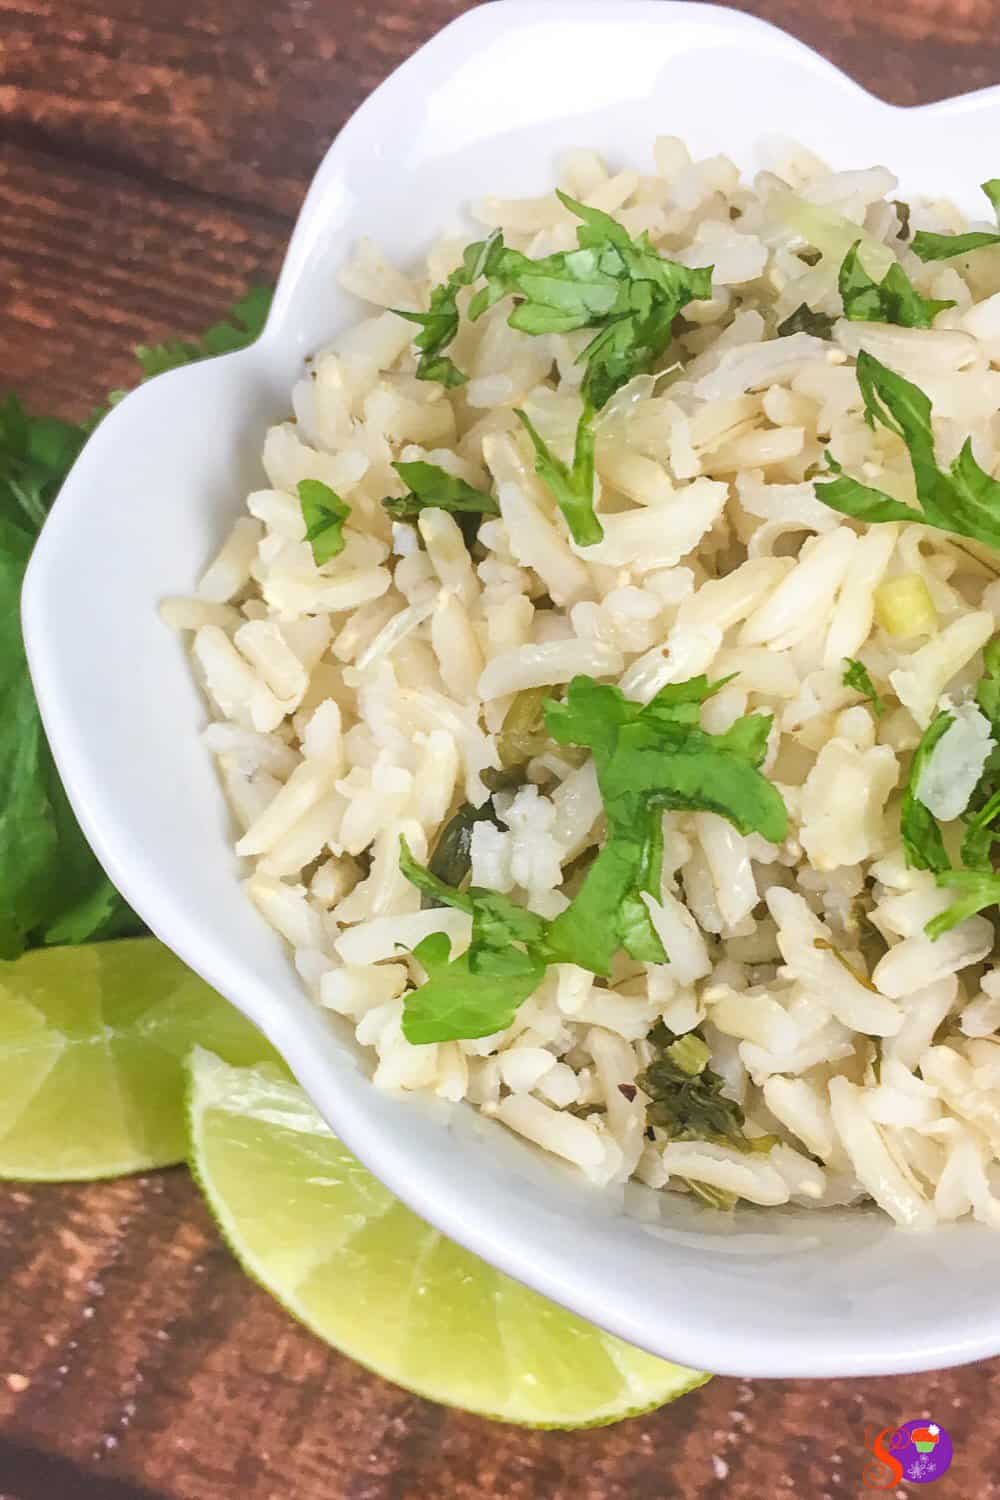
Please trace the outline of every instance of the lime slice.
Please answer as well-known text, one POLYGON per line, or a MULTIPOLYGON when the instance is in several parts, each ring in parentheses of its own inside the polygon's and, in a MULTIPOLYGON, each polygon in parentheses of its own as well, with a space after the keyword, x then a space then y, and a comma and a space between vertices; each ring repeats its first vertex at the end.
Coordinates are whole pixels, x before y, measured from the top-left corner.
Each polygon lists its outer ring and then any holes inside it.
POLYGON ((12 962, 0 962, 0 1177, 39 1181, 95 1179, 176 1163, 186 1156, 184 1059, 197 1038, 234 1063, 248 1063, 275 1056, 256 1030, 156 939, 139 939, 35 950, 12 962))
POLYGON ((656 1407, 702 1384, 709 1376, 659 1360, 601 1331, 500 1273, 441 1236, 404 1207, 345 1150, 297 1086, 270 1066, 235 1069, 200 1048, 193 1054, 190 1102, 192 1168, 228 1242, 246 1270, 319 1337, 386 1378, 431 1399, 494 1418, 539 1427, 576 1427, 606 1423, 656 1407))

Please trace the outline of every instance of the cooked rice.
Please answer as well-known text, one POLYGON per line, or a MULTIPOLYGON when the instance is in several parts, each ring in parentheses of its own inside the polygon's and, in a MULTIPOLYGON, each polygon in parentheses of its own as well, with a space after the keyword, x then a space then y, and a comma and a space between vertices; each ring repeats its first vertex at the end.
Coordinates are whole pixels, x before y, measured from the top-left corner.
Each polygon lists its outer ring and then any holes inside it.
MULTIPOLYGON (((214 721, 204 733, 236 815, 249 897, 295 951, 299 971, 316 1001, 345 1019, 372 1058, 375 1085, 463 1099, 604 1185, 636 1176, 651 1187, 724 1193, 757 1204, 820 1207, 870 1200, 910 1229, 965 1216, 1000 1225, 1000 969, 991 969, 994 927, 978 915, 932 942, 923 925, 951 899, 902 857, 898 810, 913 747, 940 704, 967 701, 1000 616, 998 569, 989 550, 915 523, 861 527, 818 501, 810 480, 825 451, 891 494, 912 495, 902 444, 866 426, 852 361, 865 348, 932 396, 939 453, 949 459, 969 433, 987 471, 1000 461, 1000 251, 924 265, 897 236, 893 176, 883 168, 835 173, 797 148, 748 185, 724 156, 696 163, 679 140, 658 140, 651 172, 611 172, 595 152, 575 152, 564 165, 565 185, 690 267, 715 263, 713 298, 689 306, 664 372, 634 379, 598 415, 596 462, 603 541, 578 547, 541 481, 512 407, 523 404, 545 439, 566 456, 577 418, 582 334, 526 338, 507 327, 505 303, 461 328, 451 352, 471 379, 458 390, 414 379, 413 326, 385 309, 426 307, 430 287, 458 263, 460 242, 436 246, 423 273, 403 275, 365 241, 340 278, 374 309, 334 346, 315 355, 292 395, 295 416, 266 435, 265 478, 191 598, 166 601, 163 616, 189 638, 214 721), (484 801, 483 771, 499 766, 496 735, 513 693, 590 674, 640 700, 701 672, 737 676, 704 708, 703 725, 716 734, 749 710, 775 716, 766 767, 790 809, 789 837, 778 847, 707 812, 665 814, 664 889, 646 902, 670 963, 618 962, 610 989, 573 963, 553 966, 507 1030, 487 1038, 413 1047, 400 1030, 406 991, 424 977, 410 951, 428 933, 446 931, 460 951, 469 941, 469 917, 448 908, 426 910, 398 867, 400 834, 422 861, 460 803, 484 801), (698 1028, 751 1136, 772 1138, 760 1152, 646 1133, 645 1097, 634 1082, 654 1056, 648 1033, 662 1019, 678 1035, 698 1028), (955 299, 929 332, 840 319, 835 268, 859 237, 873 275, 898 260, 922 295, 955 299), (452 515, 429 509, 416 525, 390 521, 379 502, 400 489, 391 461, 425 459, 496 495, 501 515, 483 522, 474 560, 452 515), (295 488, 304 477, 325 481, 351 505, 342 554, 316 567, 295 488), (878 623, 876 589, 900 579, 917 580, 938 628, 907 640, 878 623), (843 658, 862 657, 888 702, 878 721, 842 681, 843 658), (832 340, 773 331, 802 302, 835 318, 832 340), (825 252, 818 265, 797 256, 810 241, 825 252)), ((594 766, 569 764, 556 747, 531 763, 529 785, 496 797, 498 820, 475 825, 472 878, 550 917, 565 907, 564 871, 604 836, 594 766)), ((475 214, 533 257, 575 245, 573 216, 553 194, 521 201, 484 199, 475 214)), ((927 782, 928 804, 952 819, 962 810, 989 748, 985 725, 964 707, 963 759, 927 782)), ((961 222, 947 204, 913 204, 914 225, 949 232, 961 222)))

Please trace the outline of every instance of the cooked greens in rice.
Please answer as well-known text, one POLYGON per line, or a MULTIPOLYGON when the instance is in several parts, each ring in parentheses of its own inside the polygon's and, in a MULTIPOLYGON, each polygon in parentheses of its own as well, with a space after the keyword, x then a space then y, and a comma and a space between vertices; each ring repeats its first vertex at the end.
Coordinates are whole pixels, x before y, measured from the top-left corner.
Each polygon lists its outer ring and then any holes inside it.
POLYGON ((571 153, 556 193, 475 205, 484 238, 436 245, 419 274, 404 274, 362 243, 340 279, 374 310, 312 359, 293 393, 294 417, 267 433, 259 488, 190 599, 166 601, 164 616, 187 632, 214 720, 205 732, 238 824, 249 898, 288 942, 309 993, 350 1024, 381 1086, 466 1101, 592 1178, 690 1192, 717 1211, 740 1201, 820 1207, 872 1201, 909 1229, 970 1215, 1000 1227, 1000 967, 993 964, 1000 877, 1000 399, 1000 234, 965 223, 947 203, 897 200, 886 168, 833 172, 803 149, 786 147, 748 184, 725 156, 694 162, 680 140, 659 138, 650 171, 611 171, 593 151, 571 153))

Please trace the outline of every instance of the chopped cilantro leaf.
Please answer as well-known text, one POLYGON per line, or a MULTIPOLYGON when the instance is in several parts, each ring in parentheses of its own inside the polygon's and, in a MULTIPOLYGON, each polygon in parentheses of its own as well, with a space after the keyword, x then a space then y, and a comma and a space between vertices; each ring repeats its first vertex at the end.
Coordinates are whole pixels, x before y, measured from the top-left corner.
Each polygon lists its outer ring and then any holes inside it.
POLYGON ((560 193, 560 201, 582 221, 577 233, 579 249, 533 260, 507 247, 497 248, 484 272, 488 284, 473 298, 468 315, 474 320, 509 293, 518 299, 508 321, 514 329, 537 335, 591 328, 598 330, 579 358, 586 367, 582 388, 584 397, 597 412, 614 392, 634 376, 649 371, 670 345, 675 317, 691 301, 711 297, 711 267, 689 268, 659 255, 645 235, 634 241, 622 225, 610 216, 560 193))
POLYGON ((863 485, 843 474, 842 467, 827 454, 832 480, 814 483, 815 496, 838 512, 866 522, 916 521, 1000 548, 1000 484, 982 469, 972 453, 971 438, 967 440, 947 472, 937 467, 931 421, 931 403, 923 391, 864 351, 858 354, 856 372, 865 403, 866 419, 873 428, 878 422, 902 439, 908 450, 916 488, 917 508, 906 505, 878 490, 863 485))
POLYGON ((424 461, 395 462, 392 466, 409 489, 407 494, 398 498, 388 497, 381 502, 389 514, 396 520, 412 520, 425 508, 438 508, 457 514, 500 515, 499 504, 493 496, 476 488, 438 466, 424 461))
POLYGON ((315 563, 320 566, 341 553, 345 545, 343 527, 351 508, 324 482, 307 478, 298 483, 298 494, 303 517, 307 527, 305 539, 310 543, 315 563))
POLYGON ((450 945, 445 934, 433 934, 413 951, 429 973, 428 982, 406 997, 402 1030, 413 1044, 488 1035, 509 1025, 517 1008, 540 983, 547 965, 544 947, 548 923, 501 893, 473 887, 460 892, 439 879, 414 859, 404 837, 400 839, 400 872, 426 896, 467 913, 473 917, 472 940, 466 955, 447 963, 450 945), (445 947, 435 941, 430 949, 425 945, 443 937, 445 947))
POLYGON ((957 899, 948 907, 928 922, 925 927, 926 934, 934 939, 974 915, 1000 902, 1000 875, 991 871, 965 870, 947 870, 937 874, 937 885, 953 888, 960 893, 957 899))
POLYGON ((845 315, 849 320, 879 322, 909 327, 930 328, 938 313, 955 305, 954 301, 926 299, 917 291, 898 262, 892 263, 881 282, 876 282, 866 271, 859 256, 860 238, 845 257, 839 272, 839 287, 845 315))
POLYGON ((427 973, 427 981, 406 996, 402 1024, 403 1035, 414 1045, 485 1036, 509 1027, 520 1005, 534 992, 544 974, 544 962, 517 952, 506 972, 472 972, 470 952, 451 960, 451 941, 446 933, 433 933, 424 938, 412 951, 427 973))
POLYGON ((992 736, 998 743, 987 759, 983 773, 964 814, 966 829, 961 848, 962 861, 967 868, 984 871, 992 870, 993 845, 1000 839, 1000 718, 1000 637, 995 637, 984 649, 984 674, 977 685, 975 695, 977 704, 990 723, 992 736))
POLYGON ((707 1065, 710 1054, 703 1040, 695 1032, 676 1039, 661 1022, 651 1035, 659 1044, 659 1055, 637 1078, 638 1085, 649 1098, 647 1122, 665 1131, 670 1140, 706 1140, 748 1150, 750 1145, 743 1131, 744 1117, 740 1104, 723 1095, 724 1080, 707 1065))
POLYGON ((545 706, 549 731, 558 742, 584 745, 592 750, 608 824, 608 837, 570 906, 551 924, 548 941, 551 952, 606 976, 615 953, 621 946, 634 957, 659 963, 662 948, 649 919, 643 892, 659 898, 660 869, 659 822, 662 811, 673 808, 711 810, 725 817, 744 833, 755 831, 778 843, 787 832, 787 812, 779 793, 759 772, 771 723, 769 715, 747 715, 723 735, 710 735, 697 726, 700 704, 722 686, 703 677, 665 687, 647 706, 629 701, 614 687, 578 677, 570 683, 565 701, 545 706))
POLYGON ((988 769, 974 795, 975 809, 966 814, 966 829, 961 848, 962 863, 968 868, 983 871, 992 871, 992 846, 1000 837, 997 821, 1000 816, 1000 790, 995 788, 995 773, 988 769))
POLYGON ((786 318, 777 327, 776 331, 779 338, 800 332, 804 332, 825 339, 830 340, 835 319, 829 315, 813 310, 804 301, 786 318))
MULTIPOLYGON (((912 250, 924 262, 943 260, 966 254, 980 248, 1000 244, 1000 233, 994 232, 973 231, 955 235, 940 234, 918 230, 913 237, 912 250)), ((1000 179, 991 179, 982 184, 982 189, 989 199, 995 213, 1000 214, 1000 179)))
POLYGON ((447 279, 432 290, 427 311, 422 313, 395 309, 396 315, 420 326, 421 331, 414 339, 415 347, 421 352, 416 374, 418 379, 436 382, 447 388, 454 388, 466 383, 467 377, 443 351, 451 344, 459 329, 458 292, 487 273, 493 259, 503 251, 502 235, 496 230, 487 240, 472 244, 465 249, 462 263, 447 279))
POLYGON ((907 202, 900 200, 892 200, 892 205, 895 210, 898 222, 897 239, 904 242, 910 237, 910 223, 911 211, 910 206, 907 202))
POLYGON ((950 870, 950 862, 945 851, 940 829, 935 818, 919 799, 918 793, 921 776, 932 751, 954 722, 954 716, 945 712, 939 712, 925 731, 913 757, 901 811, 901 831, 906 861, 910 867, 941 873, 950 870))
POLYGON ((843 685, 852 689, 862 695, 865 700, 871 703, 876 718, 881 718, 886 708, 885 702, 875 688, 867 669, 861 661, 845 657, 842 679, 843 685))
POLYGON ((594 510, 594 435, 591 423, 593 413, 586 401, 578 423, 572 467, 568 466, 552 453, 524 411, 517 409, 516 414, 528 433, 535 450, 535 469, 555 498, 576 543, 582 546, 594 545, 603 539, 603 530, 594 510))

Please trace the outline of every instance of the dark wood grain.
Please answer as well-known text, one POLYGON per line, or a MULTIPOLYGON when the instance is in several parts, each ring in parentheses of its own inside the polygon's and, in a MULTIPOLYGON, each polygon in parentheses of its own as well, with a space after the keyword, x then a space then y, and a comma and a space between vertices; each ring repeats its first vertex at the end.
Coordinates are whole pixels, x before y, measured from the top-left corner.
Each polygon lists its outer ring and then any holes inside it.
MULTIPOLYGON (((440 1409, 396 1389, 323 1347, 241 1274, 220 1242, 186 1175, 181 1171, 93 1186, 0 1189, 0 1500, 783 1500, 846 1500, 860 1495, 865 1423, 933 1414, 952 1431, 958 1457, 939 1494, 959 1500, 1000 1500, 1000 1361, 935 1375, 862 1382, 715 1382, 673 1407, 610 1429, 570 1434, 522 1432, 440 1409)), ((272 279, 309 175, 335 132, 362 97, 419 44, 469 3, 442 0, 0 0, 0 385, 14 384, 36 408, 81 417, 132 374, 129 345, 204 326, 252 281, 272 279)), ((860 0, 748 0, 742 7, 786 27, 882 96, 906 105, 992 84, 1000 79, 997 0, 902 0, 879 7, 860 0)))
POLYGON ((715 1382, 669 1409, 607 1429, 569 1434, 526 1432, 446 1411, 395 1389, 323 1347, 242 1274, 220 1242, 186 1175, 179 1171, 105 1185, 8 1189, 0 1197, 0 1274, 4 1289, 0 1337, 0 1492, 16 1500, 196 1500, 671 1500, 845 1499, 859 1495, 865 1423, 932 1414, 949 1427, 957 1452, 951 1495, 962 1500, 995 1500, 1000 1494, 1000 1429, 990 1417, 1000 1399, 1000 1362, 929 1376, 859 1382, 715 1382), (106 1478, 137 1489, 101 1487, 106 1478), (48 1460, 31 1467, 35 1449, 48 1460))

